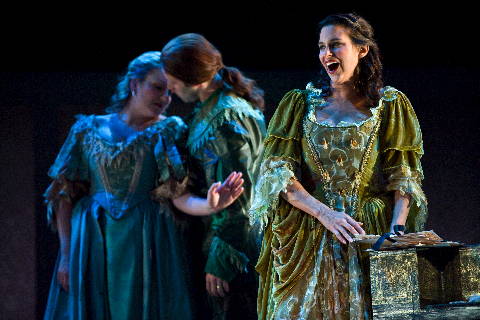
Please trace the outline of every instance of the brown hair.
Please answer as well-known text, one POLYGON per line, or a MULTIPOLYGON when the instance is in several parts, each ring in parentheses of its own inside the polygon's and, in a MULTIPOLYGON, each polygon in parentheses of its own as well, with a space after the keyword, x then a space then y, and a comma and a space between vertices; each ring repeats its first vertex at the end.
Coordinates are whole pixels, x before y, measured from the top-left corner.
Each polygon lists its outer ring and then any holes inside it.
POLYGON ((255 81, 246 77, 236 68, 228 67, 223 64, 222 56, 219 50, 214 47, 206 38, 199 34, 193 33, 188 33, 176 37, 168 42, 162 50, 161 61, 166 72, 182 81, 187 85, 196 85, 212 79, 218 73, 226 83, 230 85, 235 93, 246 100, 259 109, 263 109, 264 105, 263 90, 257 86, 255 81))
MULTIPOLYGON (((318 30, 320 34, 323 27, 330 25, 340 25, 348 28, 350 37, 354 44, 359 45, 368 45, 369 51, 366 56, 360 59, 355 71, 356 77, 354 81, 355 88, 358 94, 367 98, 368 102, 371 106, 376 106, 380 98, 380 91, 383 86, 382 73, 382 64, 380 58, 380 54, 378 46, 374 39, 374 32, 372 27, 365 19, 354 13, 340 14, 329 15, 320 22, 318 30)), ((330 79, 325 69, 321 68, 320 79, 317 84, 324 91, 327 96, 330 95, 330 79)))

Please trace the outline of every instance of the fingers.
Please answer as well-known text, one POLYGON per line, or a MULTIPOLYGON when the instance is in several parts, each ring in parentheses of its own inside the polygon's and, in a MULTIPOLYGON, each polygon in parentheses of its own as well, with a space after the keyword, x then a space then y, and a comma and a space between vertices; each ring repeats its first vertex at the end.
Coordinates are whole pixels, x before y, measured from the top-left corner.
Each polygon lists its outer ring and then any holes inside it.
POLYGON ((366 234, 366 233, 362 227, 360 226, 364 224, 360 222, 358 222, 349 216, 347 216, 347 219, 349 223, 355 230, 355 232, 351 231, 353 235, 354 234, 366 234))
POLYGON ((363 223, 355 221, 353 218, 343 213, 345 217, 339 218, 333 226, 333 232, 339 241, 346 245, 347 242, 353 242, 352 235, 365 234, 365 232, 361 226, 363 223))
POLYGON ((217 297, 224 297, 229 291, 229 283, 213 275, 207 273, 206 276, 206 284, 207 292, 211 295, 217 297))
POLYGON ((222 187, 230 187, 232 183, 236 180, 237 174, 237 172, 233 171, 224 181, 222 185, 222 187))
POLYGON ((242 185, 243 183, 243 179, 241 179, 243 175, 242 172, 237 172, 235 180, 232 183, 232 188, 234 185, 238 185, 240 182, 240 180, 242 185))
POLYGON ((230 182, 230 187, 232 187, 241 179, 242 175, 242 173, 240 172, 235 172, 235 174, 232 178, 230 182))
POLYGON ((206 289, 209 294, 213 296, 215 296, 216 292, 214 292, 213 288, 214 286, 211 279, 209 274, 207 274, 206 277, 206 289))
POLYGON ((237 172, 233 171, 225 180, 221 185, 217 187, 217 192, 221 192, 223 188, 227 189, 234 189, 238 188, 242 186, 244 182, 243 178, 242 180, 241 178, 243 174, 241 172, 237 172))
POLYGON ((213 184, 212 184, 208 191, 207 198, 208 204, 211 208, 215 208, 218 204, 219 198, 218 187, 219 189, 220 183, 218 182, 213 184))
POLYGON ((343 226, 350 234, 354 235, 358 235, 359 233, 354 226, 354 223, 357 223, 352 219, 348 219, 347 217, 346 222, 343 226))
POLYGON ((230 173, 230 174, 225 180, 223 184, 226 185, 227 185, 233 180, 234 180, 237 174, 238 173, 234 171, 230 173))
POLYGON ((64 290, 68 292, 69 290, 69 278, 68 274, 67 274, 64 279, 64 281, 63 286, 64 290))
POLYGON ((352 242, 353 240, 352 238, 345 227, 346 226, 340 225, 339 225, 332 231, 340 242, 344 244, 347 244, 347 242, 352 242))
POLYGON ((69 290, 69 284, 68 277, 68 273, 62 272, 58 272, 57 275, 57 280, 60 284, 64 291, 65 290, 67 293, 69 290))
MULTIPOLYGON (((344 225, 343 227, 339 228, 339 230, 342 235, 344 239, 345 241, 345 239, 349 242, 353 242, 353 240, 346 228, 344 225)), ((345 243, 344 241, 343 243, 345 243)))
POLYGON ((225 297, 225 296, 229 291, 229 283, 219 278, 216 278, 215 287, 215 288, 217 292, 217 296, 221 297, 225 297))
POLYGON ((220 286, 217 283, 219 279, 214 276, 210 274, 207 274, 206 277, 206 283, 207 291, 211 296, 215 296, 216 297, 220 296, 219 290, 220 286))
POLYGON ((360 226, 364 224, 360 222, 358 222, 349 216, 347 218, 347 222, 348 222, 345 226, 346 229, 353 235, 365 234, 365 230, 360 226))
POLYGON ((231 188, 234 190, 240 188, 244 183, 244 179, 238 178, 240 179, 237 179, 233 184, 232 182, 231 188))
POLYGON ((227 293, 230 291, 229 287, 229 283, 226 281, 222 281, 223 285, 224 292, 227 293))
POLYGON ((235 198, 244 191, 242 187, 245 181, 241 178, 242 174, 243 173, 237 173, 233 172, 224 182, 224 183, 217 187, 216 192, 221 193, 228 194, 235 198))
POLYGON ((242 176, 243 174, 240 172, 233 171, 225 180, 223 184, 222 183, 222 187, 229 187, 231 188, 238 184, 238 182, 242 176))
POLYGON ((333 232, 338 240, 342 243, 345 244, 347 244, 347 242, 345 238, 343 237, 342 233, 338 230, 334 230, 333 232))
POLYGON ((222 297, 226 296, 225 295, 225 293, 223 285, 223 281, 217 278, 217 281, 215 287, 217 291, 217 296, 222 297))
POLYGON ((236 190, 232 193, 232 198, 235 200, 236 199, 243 193, 244 189, 242 186, 241 188, 240 188, 236 190))
POLYGON ((231 189, 230 190, 230 194, 231 192, 232 196, 238 192, 238 190, 243 189, 242 186, 244 182, 244 180, 243 179, 239 179, 234 186, 233 185, 231 189))
POLYGON ((210 187, 208 191, 208 193, 218 193, 218 190, 221 185, 221 182, 215 182, 217 183, 213 183, 210 187))

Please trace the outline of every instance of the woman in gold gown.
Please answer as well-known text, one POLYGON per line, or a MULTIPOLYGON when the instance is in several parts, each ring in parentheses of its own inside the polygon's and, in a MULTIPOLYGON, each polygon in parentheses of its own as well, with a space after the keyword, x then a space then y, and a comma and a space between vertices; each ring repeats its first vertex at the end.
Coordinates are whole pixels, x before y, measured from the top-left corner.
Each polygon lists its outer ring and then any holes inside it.
POLYGON ((263 224, 264 237, 261 254, 256 268, 260 275, 258 306, 260 319, 369 319, 368 292, 364 288, 356 246, 351 243, 356 234, 380 234, 394 230, 394 226, 405 226, 410 232, 422 229, 426 219, 426 199, 421 187, 423 176, 420 160, 423 153, 422 135, 416 115, 407 97, 397 89, 383 86, 378 46, 373 39, 373 29, 366 20, 354 14, 330 15, 320 22, 319 57, 322 68, 319 82, 307 84, 306 90, 292 90, 284 96, 269 124, 261 170, 256 186, 255 198, 250 213, 252 220, 263 224))

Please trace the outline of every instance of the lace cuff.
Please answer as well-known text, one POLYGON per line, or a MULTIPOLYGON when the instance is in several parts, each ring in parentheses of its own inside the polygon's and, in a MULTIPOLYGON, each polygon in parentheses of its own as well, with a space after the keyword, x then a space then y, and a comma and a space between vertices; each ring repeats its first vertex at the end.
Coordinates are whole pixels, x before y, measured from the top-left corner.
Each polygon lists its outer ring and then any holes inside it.
POLYGON ((404 166, 400 166, 392 170, 388 178, 387 191, 400 191, 401 195, 409 194, 415 202, 419 207, 427 203, 426 197, 421 187, 421 183, 422 175, 418 170, 413 170, 409 167, 404 166))
POLYGON ((260 222, 261 231, 268 221, 268 211, 276 209, 278 205, 279 197, 279 193, 286 190, 287 186, 292 183, 290 179, 295 178, 293 166, 290 162, 280 157, 271 157, 262 163, 258 180, 255 187, 254 199, 251 207, 249 211, 250 221, 252 225, 260 222))
POLYGON ((187 175, 185 177, 182 181, 178 181, 173 178, 168 179, 165 183, 163 183, 151 191, 151 198, 156 201, 158 201, 166 198, 173 199, 177 198, 181 196, 187 192, 189 180, 187 175))
POLYGON ((86 182, 74 181, 69 180, 63 175, 59 175, 57 179, 53 180, 43 195, 45 199, 44 201, 47 206, 47 220, 49 225, 54 229, 56 228, 53 222, 55 218, 55 211, 57 210, 60 200, 65 200, 71 203, 73 203, 77 200, 82 196, 88 192, 88 185, 86 182))

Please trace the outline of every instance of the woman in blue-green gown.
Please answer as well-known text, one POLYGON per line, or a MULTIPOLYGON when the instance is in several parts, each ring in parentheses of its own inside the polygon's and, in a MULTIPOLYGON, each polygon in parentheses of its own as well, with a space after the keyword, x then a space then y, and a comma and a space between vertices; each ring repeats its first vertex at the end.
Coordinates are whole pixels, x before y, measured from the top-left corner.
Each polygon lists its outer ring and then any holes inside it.
POLYGON ((188 192, 188 175, 182 161, 182 148, 187 127, 180 118, 162 116, 171 100, 164 73, 160 66, 160 52, 147 52, 132 60, 125 75, 119 82, 107 115, 79 115, 48 174, 54 180, 45 193, 49 222, 59 232, 60 250, 52 281, 44 319, 194 319, 183 244, 174 220, 173 207, 193 215, 207 215, 223 209, 235 200, 243 191, 241 173, 232 173, 225 181, 212 184, 206 199, 196 197, 188 192))

